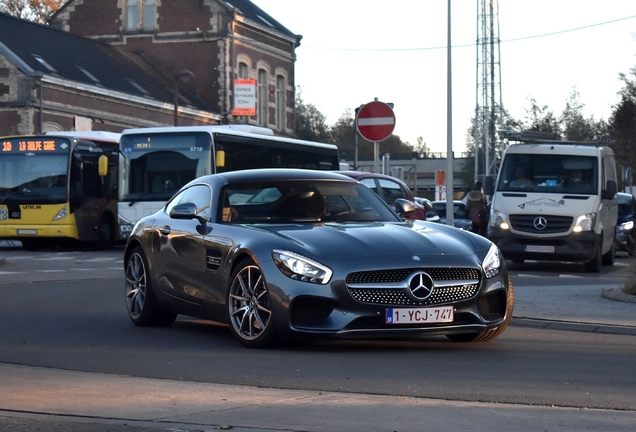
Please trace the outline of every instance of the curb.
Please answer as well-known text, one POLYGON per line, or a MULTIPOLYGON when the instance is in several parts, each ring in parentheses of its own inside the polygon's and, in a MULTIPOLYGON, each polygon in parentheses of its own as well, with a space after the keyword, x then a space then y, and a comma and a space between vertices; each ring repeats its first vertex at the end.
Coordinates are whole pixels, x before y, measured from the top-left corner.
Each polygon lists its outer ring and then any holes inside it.
POLYGON ((623 292, 620 287, 606 288, 605 286, 602 290, 602 297, 610 300, 624 302, 632 303, 636 303, 636 296, 628 294, 623 292))

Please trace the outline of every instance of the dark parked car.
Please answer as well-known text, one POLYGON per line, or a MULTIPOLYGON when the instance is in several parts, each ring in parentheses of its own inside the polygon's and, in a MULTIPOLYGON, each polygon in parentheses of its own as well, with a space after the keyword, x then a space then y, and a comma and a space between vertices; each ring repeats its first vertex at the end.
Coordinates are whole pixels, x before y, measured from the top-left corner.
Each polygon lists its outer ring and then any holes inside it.
POLYGON ((404 219, 417 220, 427 220, 426 208, 417 203, 412 193, 406 184, 400 180, 394 177, 377 173, 354 171, 340 171, 339 173, 355 179, 371 189, 390 205, 392 209, 401 215, 404 219), (403 203, 397 200, 405 200, 414 205, 412 211, 404 212, 403 203))
POLYGON ((159 211, 140 220, 135 226, 124 250, 125 300, 130 319, 138 326, 171 325, 179 314, 228 323, 230 331, 239 342, 248 347, 267 347, 284 338, 314 337, 323 338, 405 337, 414 338, 429 335, 445 335, 454 341, 487 341, 500 335, 508 325, 513 311, 514 293, 505 264, 496 246, 485 238, 436 223, 402 220, 369 188, 347 177, 329 172, 297 170, 267 169, 231 172, 201 177, 187 184, 159 211))
MULTIPOLYGON (((453 209, 454 227, 470 231, 472 230, 472 222, 467 213, 465 205, 462 201, 457 200, 453 202, 453 209)), ((446 224, 446 208, 447 204, 446 201, 433 201, 433 204, 437 210, 440 217, 442 223, 446 224)))
POLYGON ((636 256, 636 227, 634 226, 636 218, 636 200, 630 193, 618 193, 618 219, 616 229, 616 237, 615 239, 616 249, 620 251, 628 252, 629 256, 632 257, 636 256))

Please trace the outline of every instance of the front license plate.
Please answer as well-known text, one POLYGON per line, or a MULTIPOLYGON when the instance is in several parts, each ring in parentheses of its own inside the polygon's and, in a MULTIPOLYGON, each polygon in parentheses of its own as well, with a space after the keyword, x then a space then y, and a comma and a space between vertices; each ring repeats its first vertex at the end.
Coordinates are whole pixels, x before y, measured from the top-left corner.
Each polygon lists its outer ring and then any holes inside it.
POLYGON ((452 306, 446 306, 444 307, 422 308, 387 308, 385 318, 386 324, 414 324, 431 323, 452 322, 454 318, 454 311, 452 306))
POLYGON ((526 252, 550 253, 554 253, 555 251, 555 247, 553 246, 530 245, 529 245, 526 245, 525 248, 526 252))
POLYGON ((17 234, 22 235, 35 235, 37 234, 37 230, 33 229, 18 229, 17 232, 17 234))

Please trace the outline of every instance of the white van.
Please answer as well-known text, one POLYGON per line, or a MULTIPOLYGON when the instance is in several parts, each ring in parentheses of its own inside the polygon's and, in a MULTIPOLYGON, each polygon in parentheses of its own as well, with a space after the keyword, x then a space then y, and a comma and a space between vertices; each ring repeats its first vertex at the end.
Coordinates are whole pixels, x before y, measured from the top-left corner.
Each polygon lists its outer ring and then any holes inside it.
POLYGON ((591 143, 525 139, 522 134, 515 136, 524 143, 511 145, 505 150, 496 183, 489 179, 485 180, 485 193, 491 196, 488 236, 502 251, 504 258, 517 262, 528 260, 542 260, 584 262, 588 272, 599 272, 602 265, 613 265, 615 252, 614 239, 617 220, 617 176, 613 150, 599 143, 591 143))

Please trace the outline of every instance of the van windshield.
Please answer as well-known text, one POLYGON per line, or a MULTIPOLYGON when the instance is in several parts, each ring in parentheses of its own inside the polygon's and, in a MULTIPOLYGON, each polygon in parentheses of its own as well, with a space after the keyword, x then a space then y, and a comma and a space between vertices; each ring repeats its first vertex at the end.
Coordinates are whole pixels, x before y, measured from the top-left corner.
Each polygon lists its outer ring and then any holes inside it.
POLYGON ((598 166, 596 157, 586 156, 558 155, 551 154, 508 154, 504 160, 499 177, 498 191, 523 192, 560 193, 594 195, 598 194, 598 166))

